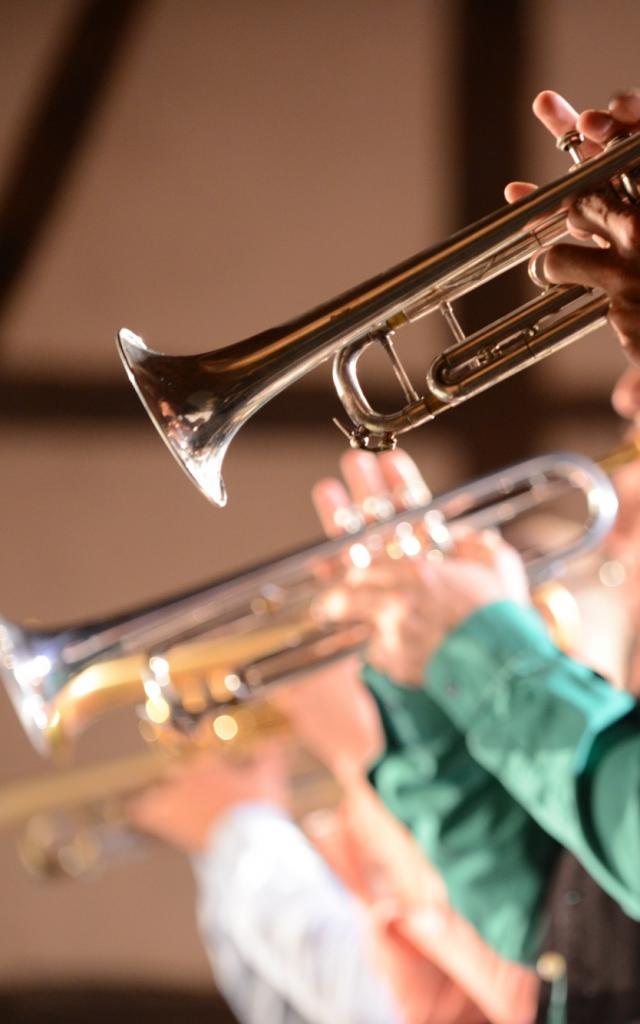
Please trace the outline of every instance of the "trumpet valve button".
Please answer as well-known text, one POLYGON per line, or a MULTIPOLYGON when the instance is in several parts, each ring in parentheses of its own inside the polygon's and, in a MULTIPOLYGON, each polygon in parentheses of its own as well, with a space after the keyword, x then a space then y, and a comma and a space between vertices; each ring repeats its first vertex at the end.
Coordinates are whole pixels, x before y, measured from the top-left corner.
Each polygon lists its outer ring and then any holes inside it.
POLYGON ((556 147, 562 151, 568 153, 575 164, 582 163, 584 158, 580 152, 579 148, 584 141, 584 136, 576 129, 571 129, 556 138, 556 147))

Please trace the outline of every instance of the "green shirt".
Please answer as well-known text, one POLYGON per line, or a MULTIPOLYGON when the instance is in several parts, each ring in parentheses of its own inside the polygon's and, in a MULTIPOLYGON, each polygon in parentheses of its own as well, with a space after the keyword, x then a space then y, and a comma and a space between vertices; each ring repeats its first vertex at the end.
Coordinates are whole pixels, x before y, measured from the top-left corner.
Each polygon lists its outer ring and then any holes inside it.
POLYGON ((367 666, 363 676, 379 707, 386 738, 386 748, 370 775, 384 802, 411 829, 429 857, 445 878, 452 903, 504 957, 529 962, 534 958, 542 924, 540 915, 549 874, 561 845, 572 851, 597 881, 633 917, 640 919, 640 716, 632 697, 611 688, 599 675, 558 651, 536 613, 505 601, 478 611, 453 631, 425 669, 426 690, 401 688, 367 666))

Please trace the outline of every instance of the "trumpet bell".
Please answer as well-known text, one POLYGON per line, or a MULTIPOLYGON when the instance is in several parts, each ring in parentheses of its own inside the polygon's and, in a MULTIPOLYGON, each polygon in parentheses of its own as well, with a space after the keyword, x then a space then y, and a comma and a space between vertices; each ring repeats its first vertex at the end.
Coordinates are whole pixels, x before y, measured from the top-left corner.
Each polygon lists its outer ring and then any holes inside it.
POLYGON ((230 391, 228 377, 222 375, 213 358, 206 359, 207 365, 198 357, 167 356, 148 348, 141 338, 128 329, 121 329, 117 338, 118 350, 129 378, 159 434, 181 467, 204 494, 220 507, 225 507, 227 496, 221 470, 227 447, 244 420, 244 416, 233 415, 237 404, 237 395, 230 391))
POLYGON ((56 715, 52 715, 47 690, 51 688, 52 657, 45 652, 45 638, 2 618, 0 622, 0 677, 11 700, 17 715, 29 738, 38 752, 44 755, 50 754, 56 745, 56 715))

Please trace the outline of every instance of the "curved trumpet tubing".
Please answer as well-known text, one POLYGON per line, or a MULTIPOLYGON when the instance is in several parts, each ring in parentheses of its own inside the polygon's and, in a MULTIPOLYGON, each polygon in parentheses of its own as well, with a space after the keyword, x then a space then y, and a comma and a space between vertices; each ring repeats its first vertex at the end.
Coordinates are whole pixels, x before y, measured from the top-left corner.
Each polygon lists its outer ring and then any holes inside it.
MULTIPOLYGON (((337 627, 319 625, 313 614, 313 604, 327 583, 334 583, 351 564, 361 565, 385 553, 393 557, 410 557, 422 549, 447 546, 449 524, 463 522, 476 527, 500 526, 566 493, 580 492, 586 505, 582 532, 563 547, 530 561, 527 568, 532 584, 560 574, 568 561, 599 544, 615 520, 618 500, 608 475, 596 464, 581 455, 559 452, 524 461, 459 487, 414 510, 403 511, 351 533, 315 544, 244 572, 106 620, 71 625, 60 630, 36 631, 0 618, 0 673, 22 722, 35 747, 44 754, 69 741, 110 708, 143 704, 151 721, 172 723, 191 736, 202 720, 213 718, 222 710, 262 696, 271 685, 358 650, 366 644, 367 630, 358 621, 337 627)), ((617 459, 637 457, 636 445, 629 445, 617 459)))
POLYGON ((297 821, 319 808, 334 807, 341 793, 340 786, 327 769, 297 738, 288 719, 270 703, 264 701, 241 706, 216 720, 219 729, 201 728, 196 736, 182 737, 173 730, 157 735, 155 743, 141 753, 97 762, 90 765, 18 780, 0 787, 0 832, 18 827, 23 831, 18 841, 19 858, 30 873, 40 878, 50 879, 93 876, 116 862, 140 856, 154 845, 150 837, 144 836, 132 825, 127 805, 133 796, 169 778, 176 765, 185 765, 205 751, 222 756, 245 757, 268 737, 287 746, 292 815, 297 821))
POLYGON ((567 234, 562 205, 589 191, 611 187, 628 202, 637 202, 637 180, 640 175, 640 134, 615 140, 603 154, 580 163, 579 136, 573 131, 558 142, 577 162, 572 172, 459 232, 441 246, 427 250, 292 321, 235 344, 193 356, 172 356, 149 350, 139 336, 124 328, 118 335, 119 352, 130 379, 166 445, 200 490, 219 507, 227 502, 221 467, 229 444, 244 422, 270 399, 330 357, 334 359, 334 384, 353 426, 346 432, 352 445, 379 451, 394 446, 398 436, 548 355, 604 323, 608 306, 606 298, 576 287, 546 287, 533 266, 530 277, 543 290, 540 296, 485 328, 466 337, 452 310, 452 303, 461 296, 519 264, 533 259, 540 250, 567 234), (428 373, 424 395, 414 389, 394 350, 392 337, 401 327, 437 310, 443 315, 454 336, 454 343, 437 356, 428 373), (359 356, 372 344, 383 345, 407 403, 393 414, 375 411, 364 395, 355 369, 359 356))

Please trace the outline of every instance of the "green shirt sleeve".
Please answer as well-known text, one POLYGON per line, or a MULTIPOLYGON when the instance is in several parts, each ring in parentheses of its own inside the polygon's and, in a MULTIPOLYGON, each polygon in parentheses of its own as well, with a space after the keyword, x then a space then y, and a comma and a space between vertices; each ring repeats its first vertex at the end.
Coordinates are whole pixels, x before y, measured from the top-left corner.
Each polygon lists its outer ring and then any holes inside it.
POLYGON ((556 649, 537 614, 506 601, 479 610, 452 632, 425 670, 427 687, 433 699, 464 734, 470 756, 492 774, 541 827, 576 855, 597 882, 633 917, 640 918, 640 717, 635 700, 628 694, 614 689, 599 675, 556 649))
POLYGON ((425 691, 399 687, 367 665, 363 677, 378 706, 385 736, 385 751, 371 769, 371 780, 384 803, 412 832, 430 861, 442 874, 453 906, 474 925, 485 940, 506 958, 529 963, 535 958, 541 925, 541 907, 551 866, 559 847, 508 794, 502 785, 470 756, 464 737, 425 691))

